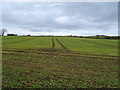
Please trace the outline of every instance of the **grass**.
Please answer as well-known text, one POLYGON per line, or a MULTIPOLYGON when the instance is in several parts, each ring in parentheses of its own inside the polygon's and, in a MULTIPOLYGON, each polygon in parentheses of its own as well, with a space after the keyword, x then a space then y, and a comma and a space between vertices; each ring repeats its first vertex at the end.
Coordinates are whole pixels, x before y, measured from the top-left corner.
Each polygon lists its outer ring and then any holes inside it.
MULTIPOLYGON (((55 37, 58 39, 69 49, 74 52, 88 53, 93 54, 107 55, 111 55, 118 56, 118 40, 114 40, 98 39, 88 39, 73 37, 55 37)), ((7 37, 3 37, 3 49, 11 49, 9 48, 16 49, 20 49, 24 50, 25 49, 30 49, 28 50, 33 49, 31 50, 36 49, 50 49, 52 46, 51 37, 37 37, 17 36, 19 37, 11 36, 13 37, 7 36, 9 37, 5 36, 7 37)), ((54 40, 55 42, 56 49, 62 49, 60 45, 58 44, 56 40, 54 40)))
POLYGON ((72 37, 59 37, 58 39, 69 49, 75 52, 88 53, 96 54, 107 55, 113 55, 118 56, 118 40, 113 40, 99 39, 88 39, 84 38, 72 37))
POLYGON ((93 57, 93 56, 89 54, 101 55, 111 55, 110 57, 102 56, 94 56, 95 57, 109 58, 113 59, 117 59, 117 57, 111 57, 113 54, 113 56, 117 56, 117 40, 109 40, 85 39, 69 37, 53 37, 58 39, 63 45, 67 47, 71 51, 65 51, 55 40, 55 50, 59 50, 57 51, 51 51, 52 46, 51 37, 24 37, 20 36, 18 37, 3 37, 3 50, 12 50, 10 51, 4 51, 2 52, 3 56, 2 65, 3 63, 3 85, 2 83, 3 88, 7 87, 8 88, 119 88, 118 79, 118 60, 109 60, 90 58, 75 57, 67 56, 58 56, 61 55, 67 55, 84 56, 89 57, 87 56, 93 57), (33 53, 17 52, 13 52, 16 50, 20 51, 35 52, 33 53), (79 54, 73 54, 73 52, 77 52, 82 53, 82 54, 78 55, 79 54), (44 54, 38 54, 41 53, 50 53, 50 55, 44 54), (89 55, 85 54, 86 55, 81 55, 88 52, 89 55), (102 48, 101 46, 102 42, 104 46, 102 48), (97 49, 101 47, 101 51, 97 49), (54 53, 59 54, 57 55, 53 55, 54 53), (38 51, 41 50, 41 49, 46 51, 38 51), (59 52, 65 52, 63 53, 57 53, 59 52), (108 48, 110 49, 112 50, 108 50, 108 48), (100 51, 102 52, 97 52, 100 51), (69 53, 72 52, 71 54, 69 53))
POLYGON ((109 87, 107 88, 113 87, 111 88, 117 87, 118 83, 117 84, 118 80, 117 72, 118 70, 117 61, 103 60, 99 60, 91 59, 93 60, 88 59, 76 58, 67 57, 51 56, 47 55, 47 56, 35 54, 15 53, 11 54, 7 54, 7 58, 6 56, 5 58, 6 54, 3 54, 4 59, 3 64, 3 85, 6 85, 2 87, 9 87, 36 87, 36 86, 40 88, 51 87, 82 87, 88 88, 91 87, 109 87), (8 60, 8 58, 10 59, 12 60, 8 60))
POLYGON ((7 37, 3 37, 3 49, 6 48, 12 48, 10 47, 17 49, 15 48, 22 49, 36 49, 47 48, 51 48, 51 44, 52 46, 51 41, 51 37, 28 37, 24 36, 23 38, 23 36, 19 36, 15 37, 16 36, 9 37, 5 36, 7 37))

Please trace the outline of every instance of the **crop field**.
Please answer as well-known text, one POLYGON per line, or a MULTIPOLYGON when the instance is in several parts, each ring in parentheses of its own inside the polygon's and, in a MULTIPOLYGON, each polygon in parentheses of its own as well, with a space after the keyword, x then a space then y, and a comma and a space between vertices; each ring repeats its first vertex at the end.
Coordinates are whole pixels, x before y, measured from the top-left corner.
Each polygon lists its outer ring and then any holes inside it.
POLYGON ((54 37, 46 36, 3 36, 2 39, 2 71, 3 76, 2 83, 2 87, 5 88, 119 88, 118 77, 118 59, 119 61, 118 54, 118 40, 98 39, 91 39, 74 37, 60 36, 62 37, 52 36, 54 37))

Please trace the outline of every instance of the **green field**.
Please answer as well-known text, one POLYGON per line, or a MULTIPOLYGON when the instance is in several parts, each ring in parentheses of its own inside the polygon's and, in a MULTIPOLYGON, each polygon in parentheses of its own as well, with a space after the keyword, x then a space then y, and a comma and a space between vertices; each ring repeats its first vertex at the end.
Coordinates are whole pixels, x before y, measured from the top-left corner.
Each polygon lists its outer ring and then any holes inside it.
POLYGON ((118 79, 118 40, 98 39, 90 39, 74 37, 51 37, 25 36, 6 36, 2 37, 2 52, 3 78, 3 82, 2 86, 4 87, 19 88, 51 88, 92 88, 90 87, 97 88, 119 88, 118 79))

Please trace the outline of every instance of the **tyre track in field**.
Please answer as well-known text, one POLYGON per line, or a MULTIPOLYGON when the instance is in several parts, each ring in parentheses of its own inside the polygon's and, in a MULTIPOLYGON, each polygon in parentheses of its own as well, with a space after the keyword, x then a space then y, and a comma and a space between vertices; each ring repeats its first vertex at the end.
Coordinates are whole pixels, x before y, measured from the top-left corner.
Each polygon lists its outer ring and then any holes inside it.
MULTIPOLYGON (((120 60, 118 59, 106 58, 91 57, 82 56, 70 55, 64 55, 53 53, 38 53, 40 52, 36 53, 38 52, 33 52, 21 51, 9 50, 1 50, 3 51, 14 52, 27 53, 40 54, 47 55, 60 56, 71 57, 75 57, 86 58, 95 59, 108 60, 120 60)), ((7 54, 6 52, 5 54, 7 54)))
POLYGON ((56 40, 64 50, 70 50, 64 46, 57 38, 56 40))
MULTIPOLYGON (((31 50, 34 51, 39 51, 46 52, 57 53, 70 54, 81 55, 85 55, 98 56, 111 57, 111 58, 113 57, 117 57, 119 56, 107 55, 101 55, 93 54, 85 53, 75 52, 69 51, 71 52, 61 51, 60 51, 56 49, 44 49, 46 50, 42 49, 40 50, 31 50)), ((7 48, 2 51, 4 51, 5 50, 9 50, 14 48, 12 48, 7 48)), ((17 50, 19 48, 15 48, 17 50)), ((27 49, 27 51, 28 51, 28 50, 27 49)))
POLYGON ((61 53, 69 54, 82 55, 88 55, 95 56, 99 56, 112 57, 117 57, 119 56, 106 55, 101 55, 93 54, 85 53, 73 52, 67 52, 63 51, 51 50, 34 50, 37 51, 41 51, 48 52, 61 53))
POLYGON ((53 36, 52 39, 52 49, 55 49, 55 44, 53 36))

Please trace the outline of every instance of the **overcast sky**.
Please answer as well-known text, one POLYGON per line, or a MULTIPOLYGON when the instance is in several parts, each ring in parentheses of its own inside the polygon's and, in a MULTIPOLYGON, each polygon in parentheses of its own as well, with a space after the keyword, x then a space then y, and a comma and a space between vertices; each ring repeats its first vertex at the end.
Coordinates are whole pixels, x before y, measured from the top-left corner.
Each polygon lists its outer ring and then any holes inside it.
POLYGON ((3 27, 7 29, 9 31, 6 33, 14 33, 20 35, 26 34, 37 35, 82 35, 95 35, 99 34, 106 35, 118 35, 118 3, 116 2, 65 2, 56 3, 54 2, 36 2, 38 3, 30 2, 9 2, 7 3, 3 3, 2 17, 2 21, 3 27))

